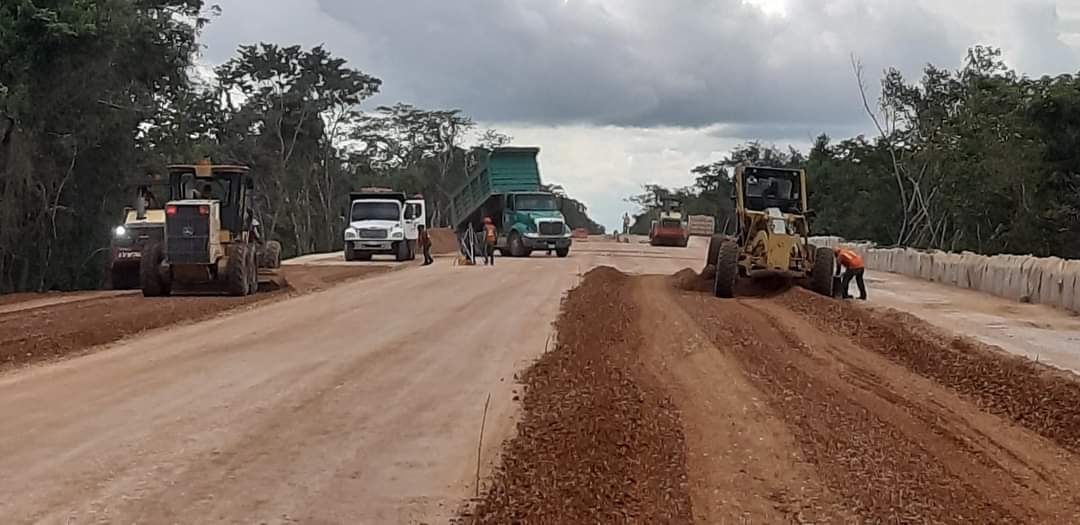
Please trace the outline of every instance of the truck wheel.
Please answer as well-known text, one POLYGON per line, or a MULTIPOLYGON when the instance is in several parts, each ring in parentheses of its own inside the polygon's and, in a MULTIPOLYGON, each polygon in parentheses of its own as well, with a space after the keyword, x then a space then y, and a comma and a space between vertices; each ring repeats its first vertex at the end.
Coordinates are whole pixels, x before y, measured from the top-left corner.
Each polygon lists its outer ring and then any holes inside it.
POLYGON ((162 273, 160 267, 165 258, 161 244, 154 244, 144 249, 142 258, 140 262, 140 284, 144 297, 151 297, 166 296, 170 294, 171 290, 171 283, 162 273))
POLYGON ((347 241, 344 250, 344 257, 345 261, 350 262, 356 260, 356 255, 351 245, 347 241))
POLYGON ((141 285, 140 278, 140 270, 139 266, 123 265, 121 266, 113 266, 110 272, 111 289, 116 290, 128 290, 137 288, 141 285))
POLYGON ((813 290, 828 297, 833 297, 833 289, 835 266, 835 260, 833 251, 827 247, 815 248, 815 258, 811 278, 813 290))
POLYGON ((512 257, 525 257, 527 256, 525 247, 521 237, 517 232, 512 232, 508 240, 510 255, 512 257))
POLYGON ((569 246, 565 248, 557 248, 556 251, 556 255, 560 258, 564 258, 568 256, 570 250, 569 246))
POLYGON ((246 296, 249 292, 249 278, 247 274, 247 259, 248 259, 246 247, 241 245, 231 245, 227 251, 226 272, 226 289, 230 296, 246 296))
POLYGON ((730 241, 724 241, 718 248, 718 252, 716 262, 716 270, 714 286, 714 296, 722 298, 730 298, 734 297, 734 293, 735 285, 738 274, 738 245, 730 241))
POLYGON ((407 241, 399 241, 396 246, 395 253, 395 257, 396 261, 401 262, 408 260, 409 256, 409 247, 407 241))

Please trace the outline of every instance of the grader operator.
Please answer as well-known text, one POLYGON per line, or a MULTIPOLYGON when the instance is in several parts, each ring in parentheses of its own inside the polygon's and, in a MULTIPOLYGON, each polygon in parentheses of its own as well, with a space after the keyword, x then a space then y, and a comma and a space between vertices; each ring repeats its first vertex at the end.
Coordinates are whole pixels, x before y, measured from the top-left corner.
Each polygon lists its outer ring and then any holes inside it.
POLYGON ((813 214, 808 208, 805 170, 747 166, 738 166, 734 178, 734 192, 737 232, 734 238, 721 235, 714 235, 709 246, 707 263, 716 266, 714 289, 715 296, 729 298, 734 296, 736 280, 741 276, 753 279, 774 276, 792 279, 822 294, 832 296, 835 257, 829 248, 817 248, 809 243, 809 220, 813 214))

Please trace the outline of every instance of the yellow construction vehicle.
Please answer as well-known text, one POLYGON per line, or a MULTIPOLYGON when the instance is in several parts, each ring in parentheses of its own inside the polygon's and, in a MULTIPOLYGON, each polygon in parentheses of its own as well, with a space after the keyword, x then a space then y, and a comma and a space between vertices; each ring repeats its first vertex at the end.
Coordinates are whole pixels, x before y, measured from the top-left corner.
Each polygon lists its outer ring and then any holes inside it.
MULTIPOLYGON (((169 295, 175 290, 224 292, 237 297, 257 292, 260 242, 256 222, 251 205, 254 194, 254 182, 246 166, 212 165, 208 159, 194 165, 169 165, 169 200, 164 207, 165 222, 163 242, 153 244, 143 250, 140 278, 144 297, 169 295)), ((273 267, 279 262, 272 257, 264 265, 273 267)))
POLYGON ((806 175, 804 170, 749 166, 738 166, 734 178, 734 197, 738 231, 735 236, 714 235, 710 241, 707 264, 716 265, 714 292, 717 297, 734 297, 736 280, 740 277, 756 278, 778 276, 796 280, 817 292, 831 297, 835 264, 834 256, 830 248, 816 248, 809 243, 809 220, 814 215, 807 206, 806 175))

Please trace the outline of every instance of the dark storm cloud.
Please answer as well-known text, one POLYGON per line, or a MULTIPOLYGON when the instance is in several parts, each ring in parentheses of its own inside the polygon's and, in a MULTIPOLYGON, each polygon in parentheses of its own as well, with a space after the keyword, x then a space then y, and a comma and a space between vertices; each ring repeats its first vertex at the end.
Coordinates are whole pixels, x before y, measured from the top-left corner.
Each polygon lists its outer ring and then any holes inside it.
POLYGON ((769 17, 737 0, 569 0, 473 1, 401 0, 390 2, 359 2, 348 0, 320 0, 319 7, 332 18, 364 35, 363 50, 339 50, 362 54, 361 67, 385 78, 388 95, 427 106, 459 107, 480 120, 498 122, 611 124, 629 126, 699 126, 717 123, 763 123, 812 122, 820 125, 844 125, 863 120, 851 71, 850 53, 857 53, 866 63, 872 89, 882 66, 895 65, 914 71, 929 61, 954 65, 970 40, 955 28, 948 28, 913 2, 872 2, 872 6, 860 1, 792 2, 786 17, 769 17))

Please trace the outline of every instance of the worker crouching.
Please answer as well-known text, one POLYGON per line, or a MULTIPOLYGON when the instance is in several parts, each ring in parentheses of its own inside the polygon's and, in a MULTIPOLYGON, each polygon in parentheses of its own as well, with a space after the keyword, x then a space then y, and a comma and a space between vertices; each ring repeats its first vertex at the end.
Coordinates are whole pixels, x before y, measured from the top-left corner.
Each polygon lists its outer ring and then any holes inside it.
POLYGON ((845 299, 850 299, 849 290, 850 283, 854 279, 858 287, 860 293, 859 300, 867 300, 867 293, 864 280, 865 266, 861 257, 855 252, 846 248, 838 247, 834 249, 838 263, 836 267, 838 276, 842 267, 844 271, 841 282, 842 297, 845 299))

